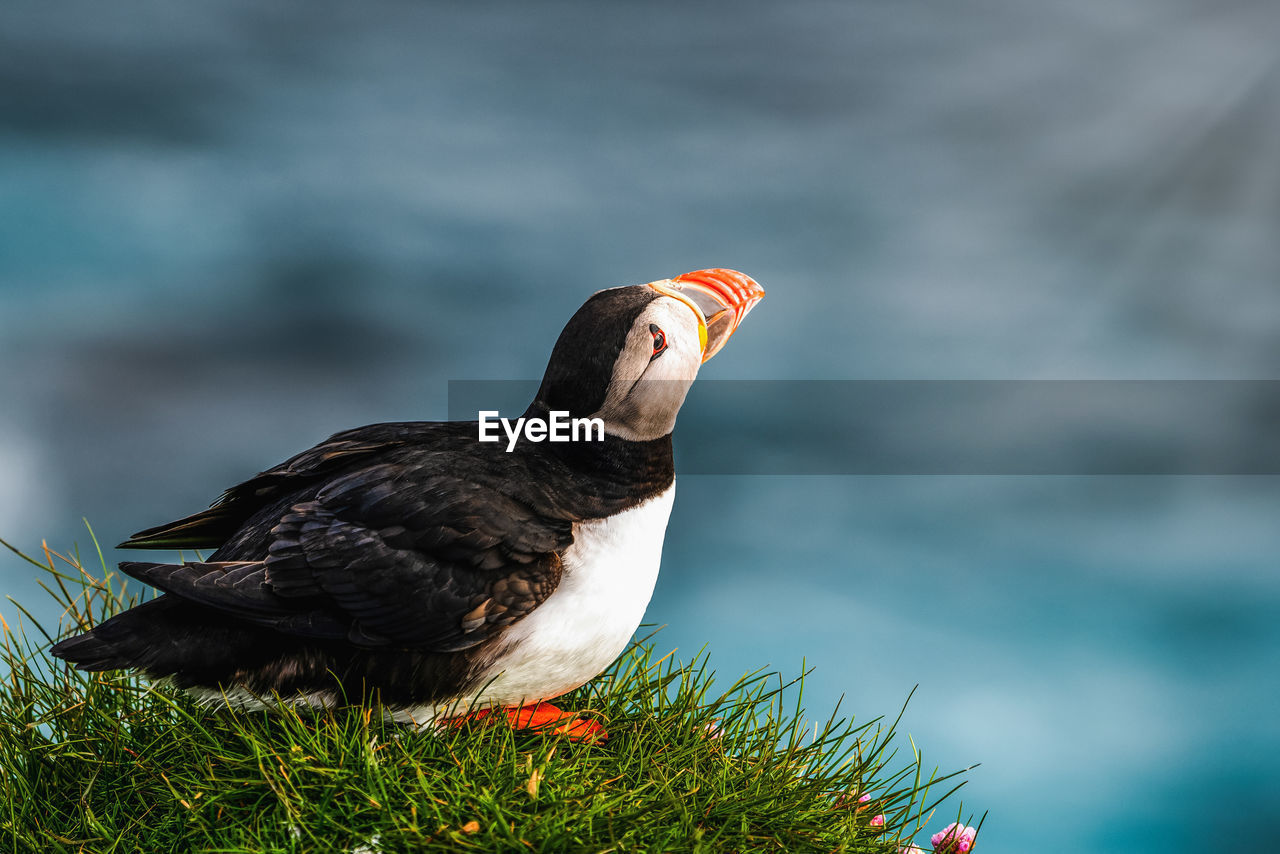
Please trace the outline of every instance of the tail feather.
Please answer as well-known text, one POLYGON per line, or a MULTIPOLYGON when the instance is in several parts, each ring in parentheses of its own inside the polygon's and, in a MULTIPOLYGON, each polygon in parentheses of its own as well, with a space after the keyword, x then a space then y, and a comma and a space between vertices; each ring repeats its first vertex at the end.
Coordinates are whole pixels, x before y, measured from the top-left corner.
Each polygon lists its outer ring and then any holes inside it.
MULTIPOLYGON (((155 648, 147 649, 156 638, 153 630, 170 622, 168 612, 172 610, 172 603, 161 597, 114 616, 85 633, 62 640, 51 647, 51 654, 74 665, 78 670, 93 672, 121 669, 146 669, 155 664, 155 648)), ((146 582, 145 571, 129 571, 135 568, 142 570, 159 565, 123 563, 120 569, 146 582)))
POLYGON ((158 653, 163 647, 158 631, 162 632, 171 621, 174 602, 162 597, 142 604, 109 619, 87 632, 61 641, 52 647, 51 654, 73 664, 80 670, 96 671, 137 668, 149 671, 156 662, 158 653))
POLYGON ((94 672, 125 668, 131 666, 130 658, 117 649, 115 645, 99 636, 92 630, 86 633, 66 639, 54 645, 51 650, 52 655, 72 663, 78 670, 94 672))
MULTIPOLYGON (((265 628, 234 619, 167 593, 112 617, 87 632, 55 643, 51 654, 83 671, 137 670, 152 678, 171 678, 179 687, 241 684, 246 673, 252 673, 284 655, 299 653, 300 641, 265 628)), ((327 660, 315 667, 321 675, 327 673, 327 660)))

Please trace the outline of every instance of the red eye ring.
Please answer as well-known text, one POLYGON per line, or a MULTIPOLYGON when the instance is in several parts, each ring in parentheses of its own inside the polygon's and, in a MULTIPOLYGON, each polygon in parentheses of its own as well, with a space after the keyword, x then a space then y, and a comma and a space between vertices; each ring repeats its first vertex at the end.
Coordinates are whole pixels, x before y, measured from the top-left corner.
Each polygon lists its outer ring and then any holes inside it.
POLYGON ((651 361, 663 353, 668 347, 665 335, 662 329, 655 324, 650 323, 649 329, 653 338, 653 352, 651 356, 651 361))

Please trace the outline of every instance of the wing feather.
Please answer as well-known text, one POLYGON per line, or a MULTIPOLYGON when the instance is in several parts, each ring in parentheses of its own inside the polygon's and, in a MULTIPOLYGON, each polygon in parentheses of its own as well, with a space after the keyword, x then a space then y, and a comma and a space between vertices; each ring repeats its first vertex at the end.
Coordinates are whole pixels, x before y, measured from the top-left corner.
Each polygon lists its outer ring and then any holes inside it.
POLYGON ((389 461, 361 467, 328 482, 309 500, 297 502, 283 511, 268 532, 264 558, 250 561, 212 561, 177 564, 124 563, 123 570, 166 592, 282 632, 316 638, 343 639, 367 647, 407 647, 444 652, 475 646, 528 614, 549 596, 562 577, 560 554, 572 541, 571 520, 545 517, 499 489, 441 473, 430 461, 415 465, 389 461))

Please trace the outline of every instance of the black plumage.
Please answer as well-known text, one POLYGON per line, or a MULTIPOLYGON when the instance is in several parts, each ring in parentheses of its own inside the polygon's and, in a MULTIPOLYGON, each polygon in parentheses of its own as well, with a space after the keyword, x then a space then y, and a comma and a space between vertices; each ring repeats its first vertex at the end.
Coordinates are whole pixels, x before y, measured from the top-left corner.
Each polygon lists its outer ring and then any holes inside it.
MULTIPOLYGON (((573 544, 577 523, 614 516, 669 490, 674 478, 670 432, 650 438, 607 435, 603 441, 520 443, 509 453, 504 443, 480 442, 476 422, 410 422, 369 425, 337 435, 228 490, 206 511, 135 534, 121 549, 214 549, 208 559, 181 563, 125 561, 120 570, 158 589, 162 595, 53 646, 53 654, 89 671, 132 668, 185 688, 242 689, 257 697, 325 695, 354 702, 373 696, 391 706, 414 706, 459 698, 505 652, 504 631, 544 603, 562 581, 565 553, 573 544)), ((637 285, 599 292, 580 308, 558 338, 537 397, 524 415, 545 418, 553 408, 581 417, 600 411, 628 347, 636 348, 640 314, 667 291, 637 285)), ((687 382, 697 371, 697 349, 687 382)))
MULTIPOLYGON (((530 612, 554 590, 560 578, 560 554, 572 541, 573 522, 616 514, 666 489, 674 478, 670 436, 649 442, 521 443, 509 454, 502 443, 479 443, 476 422, 409 422, 372 425, 345 431, 229 490, 207 511, 133 535, 121 548, 216 549, 206 561, 175 564, 124 561, 120 569, 166 594, 55 646, 53 653, 87 670, 135 668, 183 687, 241 685, 262 696, 337 689, 353 700, 373 690, 387 703, 422 703, 450 697, 498 651, 485 646, 498 631, 530 612)), ((651 295, 605 291, 606 312, 588 312, 562 334, 561 360, 553 357, 539 396, 525 415, 547 415, 545 395, 585 413, 598 407, 610 377, 599 371, 574 372, 572 353, 583 348, 603 355, 588 362, 612 364, 632 320, 651 295)))
POLYGON ((608 439, 592 448, 595 465, 565 463, 550 444, 521 444, 510 455, 498 444, 478 442, 475 422, 379 424, 347 431, 234 488, 207 512, 136 535, 120 547, 169 547, 178 531, 186 548, 214 547, 231 520, 245 520, 206 561, 175 564, 124 562, 120 569, 167 594, 155 601, 112 618, 89 634, 60 643, 53 652, 89 670, 135 667, 183 686, 239 684, 258 694, 308 692, 337 688, 353 699, 373 689, 388 703, 422 703, 450 697, 495 651, 482 647, 497 631, 534 609, 559 583, 560 553, 572 540, 572 523, 624 510, 667 488, 674 477, 670 442, 634 443, 608 439), (471 656, 440 655, 478 647, 471 656))

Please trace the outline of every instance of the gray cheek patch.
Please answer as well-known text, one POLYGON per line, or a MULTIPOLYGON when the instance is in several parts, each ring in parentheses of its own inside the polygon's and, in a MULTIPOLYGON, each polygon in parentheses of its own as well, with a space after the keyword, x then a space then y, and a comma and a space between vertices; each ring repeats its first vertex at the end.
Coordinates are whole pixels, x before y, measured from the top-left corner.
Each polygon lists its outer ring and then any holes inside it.
POLYGON ((628 334, 625 343, 614 364, 612 375, 600 413, 607 421, 607 414, 621 411, 621 407, 636 385, 640 381, 649 365, 650 358, 649 343, 652 337, 648 329, 650 312, 646 311, 636 320, 628 334))
MULTIPOLYGON (((670 433, 674 427, 676 416, 700 365, 700 359, 688 352, 686 339, 691 334, 680 315, 654 309, 662 304, 656 300, 635 322, 616 361, 604 403, 595 415, 604 420, 607 433, 631 440, 644 441, 659 438, 670 433), (652 336, 648 325, 655 322, 666 331, 668 350, 658 359, 652 360, 652 336)), ((681 305, 679 311, 689 311, 681 305)))
POLYGON ((641 380, 635 387, 633 393, 620 403, 615 412, 603 415, 607 432, 614 432, 624 438, 640 441, 655 439, 669 434, 673 429, 678 411, 683 402, 690 384, 679 380, 641 380))

